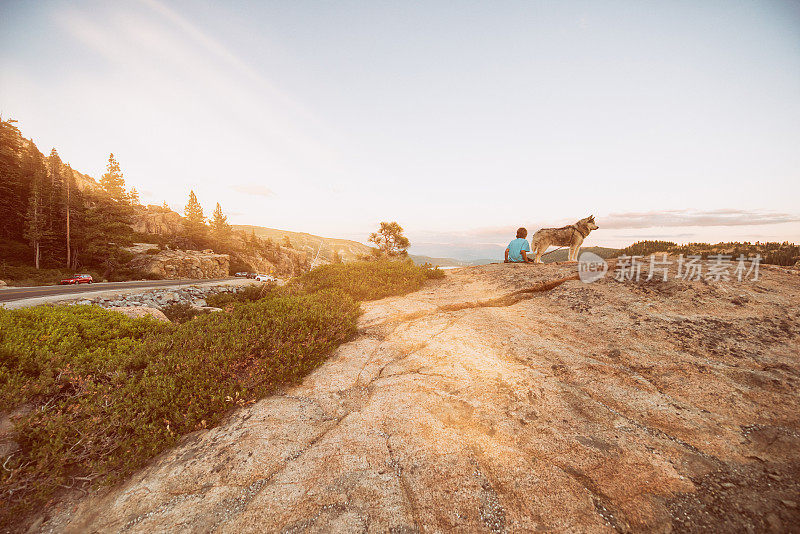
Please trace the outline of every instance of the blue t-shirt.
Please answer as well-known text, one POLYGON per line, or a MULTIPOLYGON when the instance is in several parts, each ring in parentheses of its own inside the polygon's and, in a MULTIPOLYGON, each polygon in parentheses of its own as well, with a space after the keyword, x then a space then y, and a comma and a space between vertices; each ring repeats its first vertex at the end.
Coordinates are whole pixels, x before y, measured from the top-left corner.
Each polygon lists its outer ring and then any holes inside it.
POLYGON ((530 252, 531 250, 527 239, 523 238, 517 238, 512 241, 508 244, 509 256, 509 261, 514 262, 524 262, 523 258, 521 254, 522 251, 530 252))

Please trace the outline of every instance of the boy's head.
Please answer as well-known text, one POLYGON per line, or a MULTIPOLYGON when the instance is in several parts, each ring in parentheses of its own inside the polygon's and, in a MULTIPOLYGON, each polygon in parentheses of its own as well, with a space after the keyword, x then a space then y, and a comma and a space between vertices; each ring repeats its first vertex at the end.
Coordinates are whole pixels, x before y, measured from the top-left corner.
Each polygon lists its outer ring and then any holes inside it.
POLYGON ((517 230, 516 235, 517 238, 526 238, 527 234, 527 230, 526 229, 521 227, 517 230))

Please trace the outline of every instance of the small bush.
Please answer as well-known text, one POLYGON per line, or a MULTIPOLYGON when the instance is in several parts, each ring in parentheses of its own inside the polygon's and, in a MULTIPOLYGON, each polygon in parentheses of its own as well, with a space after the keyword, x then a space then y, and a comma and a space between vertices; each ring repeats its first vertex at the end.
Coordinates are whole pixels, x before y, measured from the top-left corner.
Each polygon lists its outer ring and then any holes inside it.
POLYGON ((354 300, 365 301, 374 300, 393 295, 401 295, 420 289, 426 280, 445 277, 443 271, 436 269, 431 269, 429 265, 415 266, 411 260, 393 261, 384 259, 377 261, 361 261, 344 264, 333 264, 320 266, 292 281, 291 286, 306 292, 310 292, 325 289, 338 289, 351 296, 354 300))
POLYGON ((188 303, 179 302, 161 308, 161 310, 172 323, 182 324, 190 320, 199 315, 209 313, 209 310, 200 310, 188 303))
POLYGON ((263 283, 261 284, 255 284, 247 286, 242 290, 234 293, 224 292, 217 293, 209 296, 205 299, 208 305, 214 307, 223 308, 228 305, 234 303, 253 302, 265 297, 275 290, 277 286, 273 283, 263 283))
POLYGON ((228 305, 238 301, 236 299, 236 294, 227 292, 222 292, 207 296, 205 299, 208 306, 220 308, 224 308, 228 305))

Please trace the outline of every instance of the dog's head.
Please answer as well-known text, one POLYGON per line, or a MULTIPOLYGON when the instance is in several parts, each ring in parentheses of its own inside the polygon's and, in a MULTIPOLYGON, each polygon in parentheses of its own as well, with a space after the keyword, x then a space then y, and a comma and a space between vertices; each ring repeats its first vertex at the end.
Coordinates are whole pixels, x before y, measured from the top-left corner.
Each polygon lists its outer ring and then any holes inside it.
POLYGON ((581 220, 580 222, 584 224, 588 230, 595 230, 599 228, 599 227, 595 222, 594 216, 590 214, 590 216, 581 220))

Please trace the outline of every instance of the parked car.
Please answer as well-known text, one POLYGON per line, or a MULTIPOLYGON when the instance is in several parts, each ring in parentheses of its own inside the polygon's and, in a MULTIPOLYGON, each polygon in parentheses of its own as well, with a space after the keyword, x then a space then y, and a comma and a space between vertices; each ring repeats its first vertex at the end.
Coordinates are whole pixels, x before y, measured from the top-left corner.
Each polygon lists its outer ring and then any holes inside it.
POLYGON ((238 272, 233 276, 238 277, 248 277, 249 273, 247 272, 238 272))
POLYGON ((267 282, 274 282, 278 280, 274 277, 275 276, 265 274, 260 274, 255 277, 256 281, 267 282))
POLYGON ((246 274, 246 277, 250 279, 255 279, 258 275, 257 273, 253 273, 251 272, 246 274))
POLYGON ((71 277, 60 280, 60 285, 81 284, 85 283, 89 284, 93 283, 93 279, 91 275, 85 274, 77 274, 71 277))

